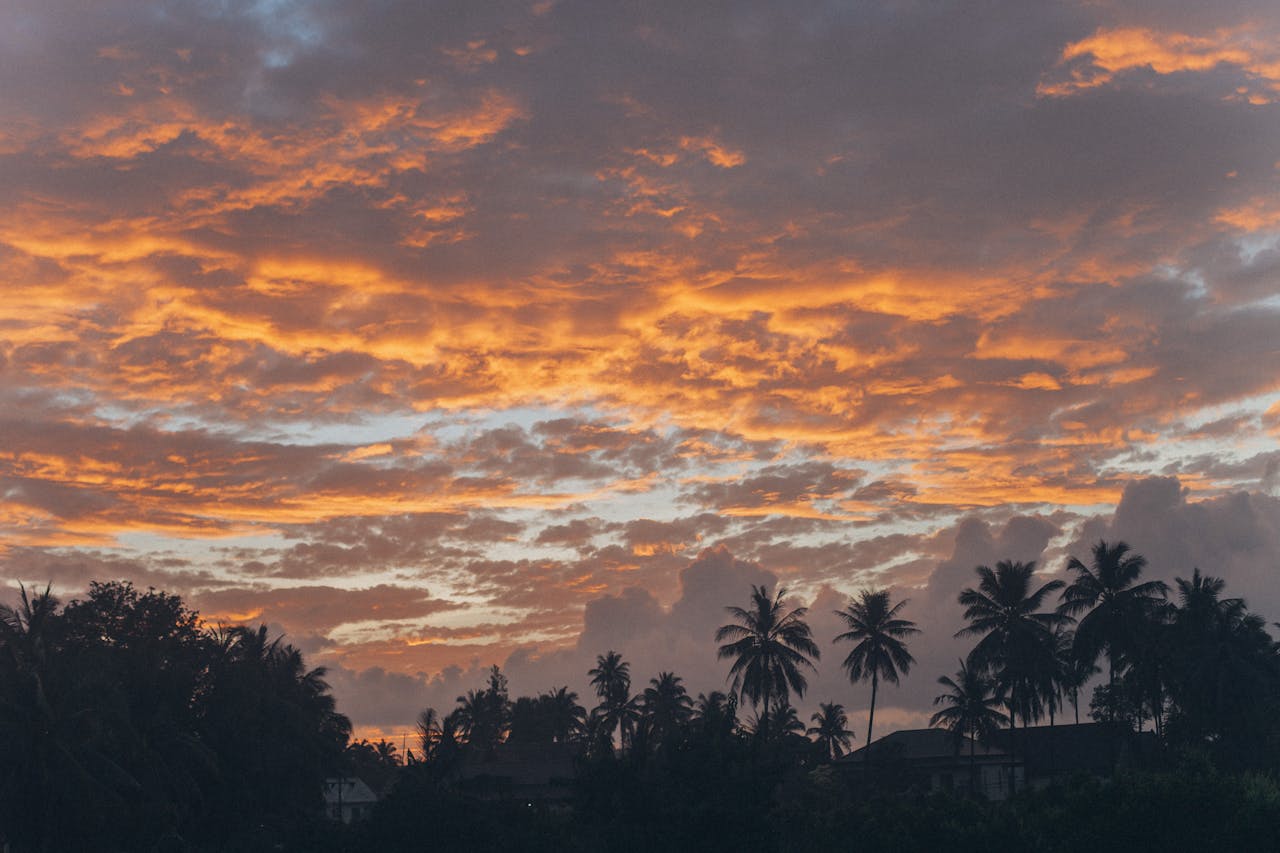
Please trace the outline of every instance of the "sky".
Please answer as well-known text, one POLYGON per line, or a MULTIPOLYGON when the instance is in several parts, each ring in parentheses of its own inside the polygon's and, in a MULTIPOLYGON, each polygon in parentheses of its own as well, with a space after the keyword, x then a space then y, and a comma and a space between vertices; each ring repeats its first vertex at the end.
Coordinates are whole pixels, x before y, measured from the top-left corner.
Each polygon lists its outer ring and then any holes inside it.
POLYGON ((923 725, 938 684, 966 651, 956 596, 983 562, 1036 559, 1047 581, 1101 538, 1127 540, 1166 581, 1201 567, 1274 622, 1280 616, 1280 11, 1272 0, 1089 2, 683 2, 591 0, 463 2, 10 0, 0 7, 0 579, 11 598, 22 581, 73 599, 93 580, 123 579, 181 594, 211 624, 266 623, 326 668, 340 706, 363 733, 401 733, 426 704, 443 710, 498 662, 519 694, 569 684, 591 705, 585 671, 610 648, 630 659, 637 688, 662 669, 677 671, 694 694, 727 686, 712 635, 756 583, 786 586, 792 606, 807 606, 823 654, 803 706, 840 700, 863 726, 870 692, 841 673, 835 611, 861 590, 887 587, 922 628, 909 677, 879 695, 879 726, 923 725))

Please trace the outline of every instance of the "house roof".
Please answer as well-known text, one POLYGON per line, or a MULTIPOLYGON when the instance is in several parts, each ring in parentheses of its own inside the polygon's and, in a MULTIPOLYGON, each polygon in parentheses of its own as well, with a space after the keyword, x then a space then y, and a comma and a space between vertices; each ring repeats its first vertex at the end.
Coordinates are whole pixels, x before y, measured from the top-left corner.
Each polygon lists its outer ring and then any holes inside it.
POLYGON ((571 780, 575 774, 574 759, 579 749, 565 744, 521 744, 505 743, 489 755, 468 754, 464 757, 459 771, 462 778, 469 779, 484 776, 504 778, 517 785, 548 785, 554 780, 571 780))
MULTIPOLYGON (((1028 775, 1033 776, 1079 772, 1107 774, 1116 763, 1124 763, 1153 749, 1154 734, 1149 732, 1143 737, 1122 727, 1116 727, 1103 723, 1083 723, 1052 726, 1035 726, 1018 730, 1013 734, 1016 752, 1026 765, 1028 775)), ((1009 744, 1009 730, 1001 730, 996 742, 1003 747, 1009 744)))
MULTIPOLYGON (((911 761, 938 760, 954 760, 958 755, 969 756, 971 738, 963 737, 957 739, 956 735, 945 729, 930 728, 896 731, 876 740, 871 746, 872 750, 890 749, 899 754, 903 759, 911 761)), ((1006 754, 1003 750, 977 742, 974 746, 974 756, 979 757, 1001 756, 1006 754)), ((845 756, 841 761, 861 761, 865 756, 868 747, 863 747, 845 756)))
POLYGON ((356 777, 345 776, 326 778, 324 786, 324 797, 326 804, 336 804, 340 801, 344 804, 363 804, 376 802, 378 798, 369 786, 362 780, 356 777))

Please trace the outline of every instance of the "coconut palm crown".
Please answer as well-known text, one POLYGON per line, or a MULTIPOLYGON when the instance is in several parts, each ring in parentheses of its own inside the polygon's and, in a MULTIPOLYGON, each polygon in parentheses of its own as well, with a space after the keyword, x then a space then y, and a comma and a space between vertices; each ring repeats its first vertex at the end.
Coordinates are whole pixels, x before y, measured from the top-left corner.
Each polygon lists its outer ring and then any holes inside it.
POLYGON ((1109 682, 1113 685, 1124 656, 1131 653, 1139 626, 1167 596, 1168 586, 1162 581, 1137 582, 1146 564, 1145 558, 1131 551, 1125 542, 1108 543, 1100 540, 1092 549, 1092 565, 1088 566, 1072 556, 1066 568, 1075 574, 1075 579, 1063 592, 1058 611, 1071 617, 1083 613, 1076 628, 1075 647, 1077 655, 1086 660, 1095 660, 1100 652, 1106 651, 1109 667, 1109 682))
POLYGON ((767 712, 773 702, 786 703, 792 690, 801 698, 808 686, 803 670, 816 670, 811 660, 820 658, 820 651, 812 638, 811 630, 804 620, 808 608, 785 611, 782 603, 787 591, 782 587, 771 597, 767 586, 753 586, 749 610, 734 606, 725 608, 736 621, 719 628, 715 636, 717 642, 729 641, 719 647, 718 658, 734 660, 729 673, 733 690, 767 712))
POLYGON ((891 606, 889 590, 863 591, 859 597, 852 600, 846 609, 834 611, 850 629, 834 638, 836 642, 849 641, 856 644, 842 663, 852 682, 871 679, 872 692, 866 744, 870 745, 878 685, 881 679, 897 685, 900 673, 906 674, 915 660, 908 651, 903 639, 919 632, 914 622, 899 617, 899 612, 908 602, 904 600, 891 606))

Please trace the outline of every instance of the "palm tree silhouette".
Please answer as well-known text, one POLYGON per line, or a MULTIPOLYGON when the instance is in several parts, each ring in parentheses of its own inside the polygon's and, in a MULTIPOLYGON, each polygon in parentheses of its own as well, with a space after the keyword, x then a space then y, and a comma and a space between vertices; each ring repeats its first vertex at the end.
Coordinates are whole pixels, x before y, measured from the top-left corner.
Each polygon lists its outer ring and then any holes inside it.
POLYGON ((428 761, 434 759, 441 737, 441 730, 439 716, 434 708, 427 707, 417 716, 416 727, 421 755, 428 761))
POLYGON ((1276 673, 1280 645, 1272 645, 1262 617, 1248 612, 1242 598, 1221 598, 1226 583, 1221 579, 1203 574, 1196 568, 1190 581, 1180 578, 1175 580, 1180 605, 1172 613, 1172 634, 1177 651, 1170 687, 1177 703, 1182 727, 1192 739, 1202 739, 1229 734, 1228 710, 1245 694, 1257 691, 1257 685, 1268 680, 1267 672, 1276 673))
POLYGON ((457 698, 458 706, 455 710, 457 724, 469 747, 483 751, 491 751, 501 742, 505 733, 508 711, 506 705, 505 696, 497 694, 492 689, 472 690, 457 698))
POLYGON ((1077 577, 1063 592, 1058 612, 1070 616, 1085 615, 1079 619, 1075 634, 1076 653, 1092 663, 1104 650, 1108 660, 1108 684, 1114 693, 1118 667, 1124 655, 1134 652, 1139 624, 1150 616, 1155 606, 1167 597, 1168 586, 1161 581, 1136 582, 1146 564, 1145 558, 1135 553, 1123 541, 1109 545, 1101 539, 1092 549, 1092 566, 1087 566, 1073 556, 1066 566, 1077 577))
POLYGON ((1061 580, 1051 581, 1032 591, 1035 562, 999 561, 994 570, 982 564, 974 569, 980 580, 977 589, 967 587, 959 595, 959 603, 965 607, 964 615, 970 625, 956 633, 956 637, 978 635, 982 636, 971 653, 970 665, 992 670, 1005 696, 1010 730, 1010 754, 1014 753, 1014 726, 1019 715, 1025 728, 1041 712, 1043 695, 1054 674, 1054 629, 1069 622, 1070 618, 1062 614, 1040 611, 1048 595, 1065 585, 1061 580))
POLYGON ((682 683, 682 679, 673 673, 664 671, 650 681, 650 686, 645 689, 641 701, 641 706, 647 733, 656 747, 668 737, 677 731, 691 717, 693 702, 682 683))
POLYGON ((766 586, 752 586, 750 610, 732 606, 725 608, 737 621, 720 627, 715 634, 716 642, 731 641, 719 647, 718 658, 734 660, 729 674, 734 692, 751 700, 753 706, 763 709, 766 722, 773 703, 788 704, 791 690, 802 697, 807 686, 803 668, 816 671, 811 659, 820 658, 820 652, 804 619, 808 609, 803 607, 784 613, 783 600, 787 592, 783 587, 772 597, 766 586))
POLYGON ((866 746, 870 747, 878 685, 881 678, 893 684, 899 683, 899 672, 906 675, 914 661, 902 639, 919 632, 914 622, 897 617, 898 613, 908 602, 904 600, 890 607, 889 590, 862 591, 859 598, 852 600, 846 609, 834 612, 846 623, 850 630, 837 636, 834 641, 848 641, 857 643, 842 663, 853 683, 870 678, 872 689, 866 746))
POLYGON ((814 739, 824 759, 828 761, 841 756, 849 748, 854 733, 846 728, 848 721, 843 705, 838 703, 819 703, 819 710, 811 715, 811 720, 815 725, 807 729, 806 734, 814 739))
POLYGON ((738 727, 736 695, 713 690, 710 694, 700 694, 695 702, 692 721, 701 736, 714 743, 723 743, 736 733, 738 727))
POLYGON ((1008 718, 997 709, 1006 701, 998 684, 981 666, 972 666, 964 660, 959 660, 960 666, 954 679, 946 676, 939 677, 938 683, 951 691, 934 697, 933 704, 945 706, 931 716, 930 725, 946 728, 956 735, 958 745, 964 737, 969 739, 970 789, 976 791, 976 775, 975 752, 977 741, 989 739, 1008 718))
POLYGON ((598 720, 603 732, 611 742, 614 730, 619 731, 621 745, 624 750, 628 747, 639 712, 636 700, 630 696, 630 666, 617 651, 610 650, 604 655, 597 656, 597 666, 587 672, 601 702, 592 713, 598 720))
POLYGON ((539 697, 547 708, 548 722, 554 741, 561 743, 570 742, 584 731, 586 711, 579 703, 577 693, 569 690, 565 685, 539 697))
POLYGON ((1062 630, 1056 636, 1056 646, 1058 658, 1057 679, 1062 692, 1069 698, 1073 707, 1075 724, 1079 724, 1079 695, 1085 684, 1100 671, 1095 663, 1082 659, 1075 651, 1074 631, 1062 630))

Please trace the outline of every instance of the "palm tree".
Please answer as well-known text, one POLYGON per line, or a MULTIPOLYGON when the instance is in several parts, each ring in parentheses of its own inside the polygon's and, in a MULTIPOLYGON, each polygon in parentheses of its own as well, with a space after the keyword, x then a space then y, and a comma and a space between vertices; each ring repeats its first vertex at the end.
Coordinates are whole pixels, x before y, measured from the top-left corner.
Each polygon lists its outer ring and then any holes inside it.
POLYGON ((984 564, 974 568, 979 580, 978 588, 965 588, 957 599, 965 608, 964 616, 970 625, 956 633, 956 637, 982 635, 971 654, 970 666, 991 669, 1005 697, 1010 731, 1010 754, 1014 752, 1014 727, 1017 717, 1021 715, 1025 727, 1042 712, 1041 699, 1054 674, 1054 629, 1071 621, 1066 615, 1040 611, 1048 595, 1065 585, 1059 580, 1051 581, 1032 591, 1035 562, 999 561, 994 570, 984 564))
POLYGON ((693 721, 698 732, 704 737, 713 742, 723 742, 733 735, 738 728, 736 695, 713 690, 709 695, 700 693, 694 705, 693 721))
POLYGON ((1276 666, 1276 650, 1265 630, 1265 623, 1258 615, 1249 613, 1242 598, 1221 598, 1226 582, 1195 569, 1191 580, 1175 579, 1180 604, 1172 613, 1171 635, 1175 652, 1169 667, 1173 676, 1169 683, 1183 735, 1194 740, 1220 739, 1241 728, 1238 714, 1267 692, 1258 687, 1280 674, 1276 666))
POLYGON ((997 708, 1006 701, 996 680, 987 674, 984 667, 971 665, 962 659, 955 678, 943 676, 938 679, 939 684, 950 689, 950 693, 944 693, 935 697, 933 704, 945 706, 931 716, 930 726, 940 726, 954 732, 959 744, 964 737, 969 739, 970 773, 970 791, 976 788, 975 746, 978 740, 988 740, 1008 718, 997 708))
POLYGON ((1058 659, 1057 679, 1059 687, 1072 704, 1076 724, 1079 724, 1079 695, 1085 684, 1100 671, 1094 663, 1083 659, 1075 653, 1074 632, 1063 630, 1058 633, 1056 643, 1058 659))
POLYGON ((814 738, 824 759, 828 761, 841 756, 849 748, 854 733, 847 729, 847 717, 843 705, 836 703, 820 703, 819 710, 811 715, 811 721, 816 724, 809 728, 805 734, 814 738))
POLYGON ((679 729, 691 717, 693 702, 688 695, 680 677, 670 672, 664 671, 650 681, 650 687, 646 688, 642 696, 641 705, 648 733, 652 736, 656 745, 660 745, 663 740, 679 729))
POLYGON ((850 630, 836 637, 835 642, 848 641, 857 643, 842 663, 853 683, 870 678, 872 689, 866 746, 870 747, 878 685, 881 678, 893 684, 899 683, 899 671, 906 675, 915 659, 908 653, 903 638, 919 632, 914 622, 897 617, 898 613, 908 602, 904 600, 890 607, 889 590, 863 591, 858 599, 852 600, 846 609, 834 612, 846 623, 850 630))
POLYGON ((622 748, 626 749, 631 739, 635 723, 639 715, 639 709, 635 698, 630 696, 630 666, 618 652, 611 650, 604 655, 597 656, 597 666, 587 672, 601 702, 592 713, 599 721, 611 742, 614 730, 619 730, 622 748))
POLYGON ((719 646, 718 658, 734 660, 730 670, 733 691, 749 699, 755 707, 764 709, 766 717, 773 703, 788 703, 791 690, 802 697, 808 685, 802 669, 816 670, 811 659, 820 658, 820 651, 812 639, 811 631, 804 619, 808 609, 802 607, 784 613, 785 588, 779 589, 775 596, 770 595, 766 586, 753 586, 749 610, 733 606, 725 608, 737 621, 720 627, 714 636, 717 642, 732 641, 719 646))
POLYGON ((424 760, 432 760, 435 756, 437 748, 441 740, 441 727, 438 715, 434 708, 428 707, 418 715, 416 724, 419 740, 420 750, 424 760))
POLYGON ((471 748, 484 751, 492 751, 503 739, 508 724, 509 710, 505 693, 491 688, 482 690, 468 690, 466 694, 457 697, 458 706, 455 710, 460 731, 471 748))
POLYGON ((570 741, 583 732, 585 725, 586 711, 579 703, 577 693, 569 690, 565 685, 540 697, 547 707, 548 720, 553 738, 556 742, 563 743, 570 741))
POLYGON ((1092 663, 1103 650, 1108 658, 1108 683, 1114 693, 1118 667, 1124 656, 1134 651, 1139 626, 1167 596, 1168 588, 1161 580, 1136 583, 1147 561, 1140 554, 1132 553, 1125 542, 1116 542, 1111 546, 1101 539, 1092 549, 1092 566, 1087 566, 1073 556, 1066 567, 1077 576, 1064 591, 1058 612, 1073 617, 1081 613, 1075 633, 1076 653, 1092 663))
POLYGON ((610 649, 605 655, 598 655, 596 667, 588 671, 592 685, 601 699, 628 694, 631 682, 629 663, 625 662, 620 654, 610 649))
POLYGON ((1033 562, 1000 561, 994 570, 986 566, 977 566, 975 571, 979 578, 978 589, 966 588, 959 594, 959 603, 965 607, 964 615, 970 625, 956 633, 956 637, 982 635, 972 653, 974 662, 980 666, 993 668, 1002 684, 1007 690, 1011 716, 1021 713, 1025 724, 1040 712, 1039 685, 1052 677, 1052 646, 1055 628, 1071 621, 1064 615, 1040 611, 1048 595, 1064 586, 1061 580, 1050 581, 1032 592, 1031 588, 1035 567, 1033 562))

